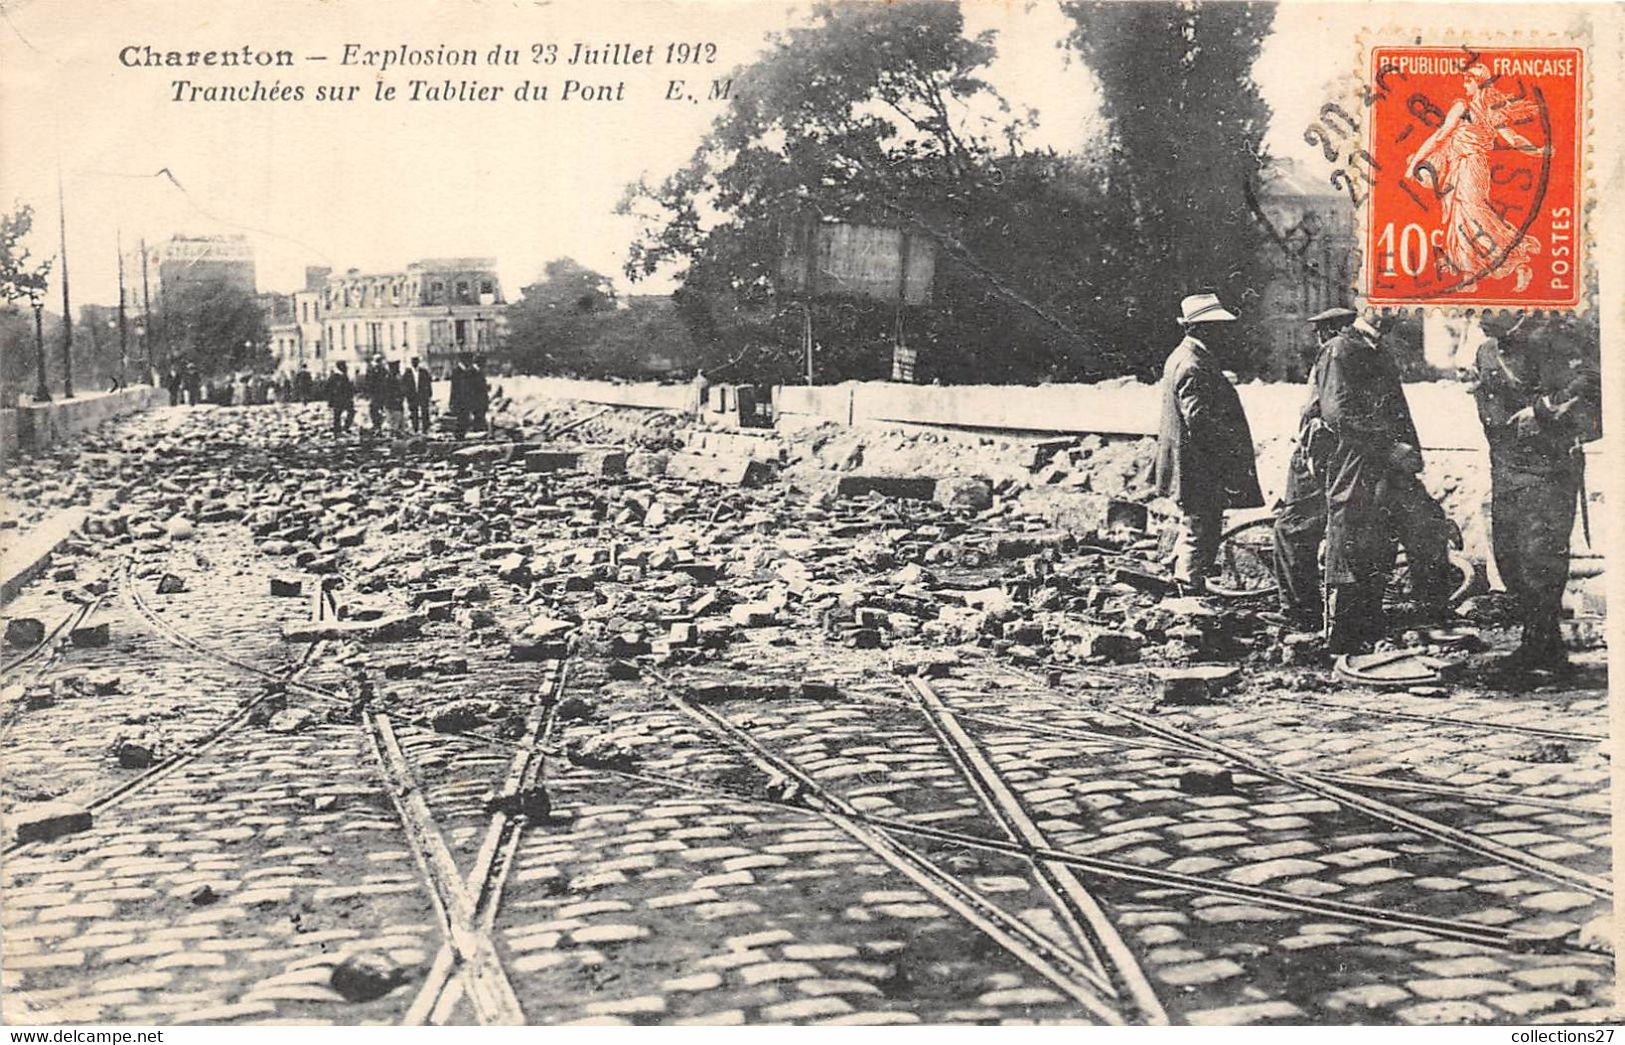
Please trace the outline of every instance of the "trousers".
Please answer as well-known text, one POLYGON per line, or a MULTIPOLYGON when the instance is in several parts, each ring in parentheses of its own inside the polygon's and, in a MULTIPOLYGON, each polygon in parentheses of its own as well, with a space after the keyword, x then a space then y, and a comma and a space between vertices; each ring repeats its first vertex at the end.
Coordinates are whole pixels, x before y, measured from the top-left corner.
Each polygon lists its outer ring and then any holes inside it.
POLYGON ((1303 450, 1299 449, 1290 457, 1285 487, 1273 529, 1273 564, 1280 608, 1287 616, 1301 621, 1318 623, 1322 616, 1319 553, 1327 529, 1327 511, 1324 485, 1311 470, 1303 450))
POLYGON ((1411 475, 1394 479, 1385 491, 1383 518, 1397 542, 1405 551, 1412 597, 1421 608, 1436 615, 1446 610, 1454 586, 1449 554, 1452 526, 1444 510, 1428 493, 1419 477, 1411 475))
POLYGON ((1522 646, 1535 652, 1549 654, 1562 650, 1560 624, 1563 593, 1568 580, 1570 543, 1583 471, 1583 461, 1561 462, 1558 466, 1538 473, 1498 461, 1491 453, 1491 527, 1492 549, 1498 571, 1515 603, 1522 628, 1522 646))
POLYGON ((1223 532, 1224 510, 1222 506, 1182 506, 1182 527, 1175 547, 1174 562, 1174 579, 1180 583, 1190 584, 1206 576, 1215 561, 1223 532))

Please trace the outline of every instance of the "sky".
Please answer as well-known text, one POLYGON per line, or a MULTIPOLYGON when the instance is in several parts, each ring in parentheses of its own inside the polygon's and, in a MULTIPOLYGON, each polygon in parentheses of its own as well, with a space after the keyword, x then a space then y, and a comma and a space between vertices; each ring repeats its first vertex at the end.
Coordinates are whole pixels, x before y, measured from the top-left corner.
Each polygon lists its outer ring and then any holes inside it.
MULTIPOLYGON (((35 256, 56 255, 58 164, 67 204, 67 244, 76 303, 117 301, 117 237, 127 246, 187 234, 245 233, 254 241, 260 290, 290 291, 300 286, 306 264, 389 272, 422 257, 493 256, 510 299, 554 257, 568 256, 610 275, 632 293, 667 292, 676 284, 669 273, 628 287, 619 272, 637 225, 613 212, 627 185, 644 175, 655 181, 684 164, 722 106, 703 99, 705 84, 757 55, 765 35, 805 19, 809 5, 769 0, 586 3, 566 0, 219 0, 207 4, 154 0, 6 0, 0 4, 0 205, 23 199, 36 207, 35 256), (346 44, 377 51, 399 47, 512 48, 520 65, 392 69, 340 64, 346 44), (121 48, 239 51, 293 51, 294 68, 125 68, 121 48), (701 68, 658 65, 565 67, 574 44, 652 46, 661 60, 669 43, 716 44, 717 64, 701 68), (170 99, 179 78, 199 85, 301 83, 307 92, 304 102, 177 102, 170 99), (404 99, 410 79, 449 79, 507 86, 503 99, 489 104, 404 99), (566 79, 593 86, 624 82, 621 101, 561 100, 566 79), (525 80, 549 83, 554 95, 542 103, 514 101, 511 89, 525 80), (349 103, 316 102, 314 90, 355 84, 361 100, 349 103), (563 51, 553 65, 533 64, 533 45, 563 51), (380 81, 398 88, 393 101, 368 101, 380 81), (672 77, 686 79, 677 100, 666 99, 672 77)), ((997 30, 1000 56, 987 77, 1013 105, 1039 113, 1029 144, 1074 151, 1100 130, 1095 86, 1086 68, 1059 45, 1073 25, 1055 0, 964 0, 967 31, 997 30)), ((1319 151, 1304 144, 1302 129, 1356 65, 1356 38, 1382 26, 1370 4, 1283 4, 1254 73, 1274 114, 1268 144, 1274 154, 1316 163, 1319 151)), ((1403 28, 1456 27, 1460 8, 1405 5, 1403 28)), ((1522 18, 1557 31, 1577 17, 1573 11, 1545 10, 1522 18)))

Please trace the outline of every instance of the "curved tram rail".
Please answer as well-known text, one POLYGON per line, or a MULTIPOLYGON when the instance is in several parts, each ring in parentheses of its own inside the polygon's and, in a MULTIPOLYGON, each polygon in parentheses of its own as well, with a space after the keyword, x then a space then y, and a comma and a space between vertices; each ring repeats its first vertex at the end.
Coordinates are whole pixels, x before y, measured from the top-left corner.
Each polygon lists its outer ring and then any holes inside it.
MULTIPOLYGON (((793 779, 801 786, 795 800, 773 800, 649 771, 605 771, 692 792, 772 805, 840 811, 841 818, 872 826, 884 835, 902 834, 985 851, 1000 852, 1071 867, 1111 879, 1205 895, 1215 895, 1333 919, 1345 919, 1383 928, 1416 930, 1453 940, 1517 952, 1592 952, 1567 938, 1542 936, 1465 920, 1426 916, 1327 899, 1301 896, 1266 888, 1149 868, 1106 858, 1084 856, 1020 840, 1007 841, 855 811, 784 756, 772 752, 711 709, 692 704, 676 692, 668 678, 655 674, 669 701, 719 735, 737 751, 777 777, 793 779)), ((976 768, 961 766, 961 772, 980 773, 976 768)))
MULTIPOLYGON (((466 995, 482 1024, 524 1024, 524 1014, 501 965, 492 938, 492 925, 528 813, 515 803, 538 786, 544 742, 567 675, 565 662, 556 662, 529 716, 524 737, 517 743, 470 731, 460 736, 513 749, 516 753, 472 877, 467 881, 461 876, 396 740, 390 716, 374 711, 363 712, 368 737, 441 921, 445 941, 404 1021, 412 1024, 445 1019, 460 998, 466 995)), ((278 674, 225 653, 194 639, 160 618, 141 597, 127 562, 120 587, 129 607, 156 633, 181 648, 277 685, 248 703, 195 744, 94 800, 91 809, 101 809, 145 788, 197 758, 252 715, 256 708, 285 689, 349 707, 349 698, 296 678, 311 665, 321 642, 309 644, 290 673, 278 674)), ((327 612, 325 599, 312 600, 317 615, 327 612)), ((408 717, 401 720, 432 728, 427 722, 408 717)))

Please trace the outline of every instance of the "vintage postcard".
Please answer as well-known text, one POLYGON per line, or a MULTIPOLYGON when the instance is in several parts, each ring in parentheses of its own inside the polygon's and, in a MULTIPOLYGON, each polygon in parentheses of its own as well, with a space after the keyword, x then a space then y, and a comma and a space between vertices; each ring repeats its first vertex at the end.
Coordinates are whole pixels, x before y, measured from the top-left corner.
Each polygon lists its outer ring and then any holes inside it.
POLYGON ((240 1027, 942 1025, 1502 1027, 1516 1041, 1610 1042, 1616 1009, 1615 777, 1622 425, 1625 23, 1618 5, 1198 0, 225 0, 0 0, 0 1019, 45 1041, 186 1041, 240 1027))

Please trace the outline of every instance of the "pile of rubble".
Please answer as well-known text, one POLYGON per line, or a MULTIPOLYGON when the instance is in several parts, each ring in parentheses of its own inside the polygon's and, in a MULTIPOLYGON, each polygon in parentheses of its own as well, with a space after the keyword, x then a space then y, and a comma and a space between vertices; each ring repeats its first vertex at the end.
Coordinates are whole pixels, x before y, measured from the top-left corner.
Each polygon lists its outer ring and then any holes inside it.
MULTIPOLYGON (((982 459, 966 451, 964 435, 887 433, 881 454, 872 434, 810 427, 785 440, 771 433, 681 427, 672 413, 571 408, 528 411, 495 438, 467 441, 329 442, 319 406, 171 411, 130 421, 84 444, 71 470, 58 465, 64 496, 80 497, 91 486, 120 491, 117 505, 93 513, 85 529, 96 539, 158 550, 189 539, 199 526, 235 523, 277 567, 270 594, 304 598, 336 591, 333 616, 287 626, 288 641, 386 642, 421 634, 445 639, 447 653, 411 670, 457 674, 471 651, 526 663, 556 658, 573 644, 610 658, 642 658, 654 667, 725 661, 736 643, 791 645, 808 632, 853 649, 894 651, 894 661, 923 671, 968 646, 1033 667, 1140 665, 1177 670, 1203 663, 1318 664, 1313 641, 1287 638, 1256 615, 1268 602, 1180 597, 1158 565, 1170 547, 1169 515, 1150 498, 1150 441, 1141 439, 1026 440, 978 436, 996 467, 968 474, 982 459), (920 448, 946 474, 904 473, 901 464, 920 448)), ((1194 671, 1164 689, 1211 694, 1234 680, 1194 671)), ((161 586, 161 562, 144 568, 161 586)))

